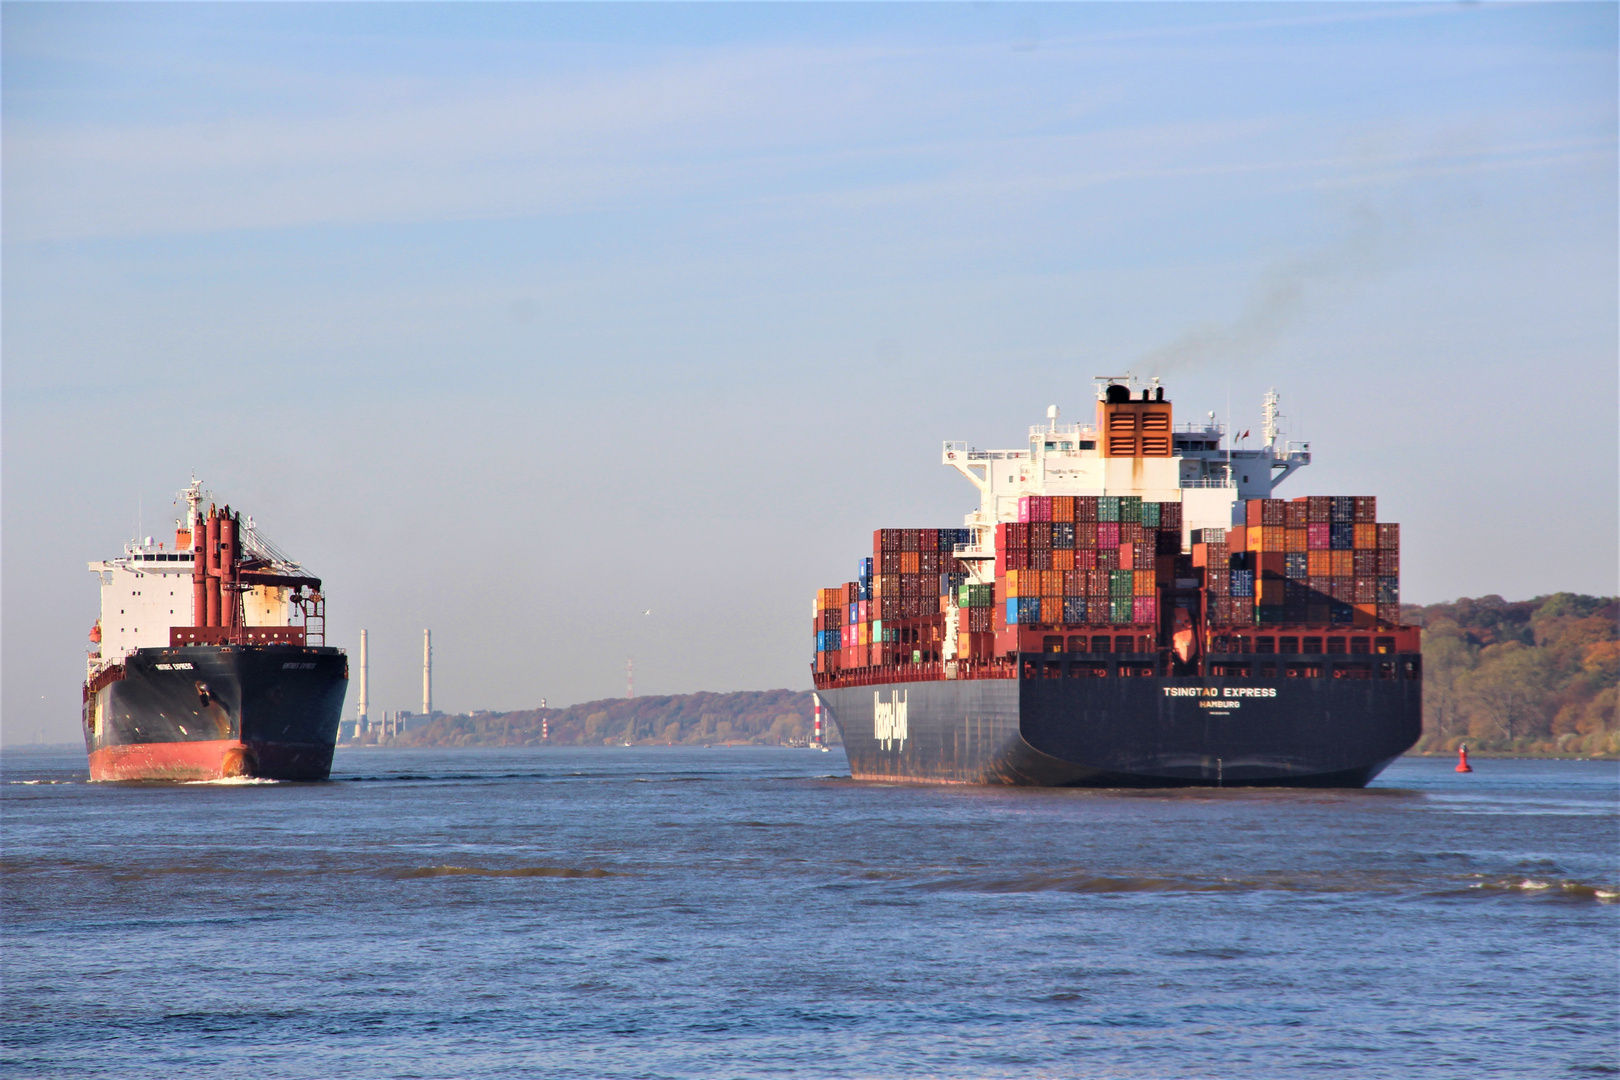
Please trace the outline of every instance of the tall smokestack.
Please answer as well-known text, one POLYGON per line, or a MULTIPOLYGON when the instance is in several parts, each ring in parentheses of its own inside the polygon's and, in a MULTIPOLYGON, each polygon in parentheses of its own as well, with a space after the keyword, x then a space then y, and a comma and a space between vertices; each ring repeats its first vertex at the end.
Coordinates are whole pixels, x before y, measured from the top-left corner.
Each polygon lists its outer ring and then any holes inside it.
POLYGON ((368 726, 369 695, 368 690, 368 631, 363 628, 360 632, 359 662, 358 712, 356 726, 356 737, 365 732, 368 726))
POLYGON ((432 666, 431 629, 424 629, 423 677, 423 715, 431 721, 433 711, 432 704, 432 666))

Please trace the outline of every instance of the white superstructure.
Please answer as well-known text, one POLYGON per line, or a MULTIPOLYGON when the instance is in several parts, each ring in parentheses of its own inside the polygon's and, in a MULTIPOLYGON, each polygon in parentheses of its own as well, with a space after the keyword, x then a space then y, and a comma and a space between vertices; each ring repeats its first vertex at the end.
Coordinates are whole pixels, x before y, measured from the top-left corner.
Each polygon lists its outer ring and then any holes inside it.
POLYGON ((981 506, 964 518, 977 542, 958 547, 957 555, 977 567, 973 581, 993 581, 995 524, 1019 520, 1019 498, 1032 495, 1110 496, 1134 495, 1150 501, 1182 503, 1184 549, 1193 529, 1238 525, 1242 500, 1271 497, 1278 484, 1312 460, 1308 442, 1278 443, 1279 400, 1274 389, 1265 396, 1261 445, 1257 449, 1235 448, 1228 429, 1210 413, 1205 420, 1175 425, 1158 379, 1140 389, 1130 377, 1098 377, 1098 422, 1091 424, 1062 424, 1058 406, 1048 408, 1047 423, 1030 428, 1027 449, 979 450, 959 441, 945 441, 941 462, 958 470, 980 490, 981 506), (1146 420, 1130 436, 1104 430, 1115 414, 1130 411, 1153 416, 1151 431, 1146 420))
MULTIPOLYGON (((92 677, 104 667, 122 662, 134 649, 170 646, 170 629, 194 625, 193 590, 193 538, 203 522, 202 504, 211 497, 195 478, 181 495, 187 502, 187 516, 176 521, 174 547, 148 536, 126 543, 121 557, 88 563, 88 569, 99 576, 101 584, 101 616, 92 633, 92 647, 88 656, 88 677, 92 677)), ((302 625, 301 613, 292 600, 293 588, 253 583, 239 592, 243 627, 272 627, 302 625)), ((250 565, 293 578, 305 577, 305 571, 258 535, 250 517, 242 523, 241 548, 250 565)))

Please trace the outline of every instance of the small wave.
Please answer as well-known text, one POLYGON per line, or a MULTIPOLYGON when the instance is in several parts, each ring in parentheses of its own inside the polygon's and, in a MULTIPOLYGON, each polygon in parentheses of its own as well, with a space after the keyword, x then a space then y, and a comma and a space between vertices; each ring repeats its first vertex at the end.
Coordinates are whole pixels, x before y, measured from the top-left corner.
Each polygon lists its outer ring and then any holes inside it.
POLYGON ((1262 883, 1223 879, 1195 879, 1167 877, 1112 876, 1088 874, 1028 874, 1011 878, 957 877, 920 883, 916 887, 926 891, 962 891, 996 893, 1059 892, 1109 894, 1207 892, 1241 892, 1292 888, 1284 883, 1262 883))
POLYGON ((204 785, 221 786, 250 786, 278 784, 282 781, 267 778, 249 777, 228 777, 208 780, 186 781, 182 783, 188 786, 204 785))
POLYGON ((1613 903, 1620 899, 1620 887, 1609 885, 1598 886, 1570 879, 1553 880, 1533 878, 1503 878, 1501 879, 1476 881, 1464 889, 1453 891, 1447 894, 1457 896, 1512 895, 1544 896, 1549 898, 1613 903))
POLYGON ((444 865, 409 869, 396 872, 394 876, 403 880, 459 876, 482 877, 534 878, 603 878, 621 875, 597 868, 577 868, 554 866, 542 866, 503 868, 464 867, 444 865))
POLYGON ((71 784, 75 782, 70 780, 61 780, 36 779, 32 780, 15 780, 7 781, 8 784, 33 785, 46 785, 71 784))

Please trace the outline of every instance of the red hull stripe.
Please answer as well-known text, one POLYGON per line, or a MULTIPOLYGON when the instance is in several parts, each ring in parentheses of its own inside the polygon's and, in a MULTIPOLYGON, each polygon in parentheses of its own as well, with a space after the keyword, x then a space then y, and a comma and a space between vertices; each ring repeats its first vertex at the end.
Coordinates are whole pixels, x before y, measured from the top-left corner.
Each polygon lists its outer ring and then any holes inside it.
POLYGON ((207 741, 133 744, 103 747, 89 754, 91 781, 162 780, 207 780, 224 778, 227 752, 234 750, 240 755, 247 747, 236 739, 207 741))

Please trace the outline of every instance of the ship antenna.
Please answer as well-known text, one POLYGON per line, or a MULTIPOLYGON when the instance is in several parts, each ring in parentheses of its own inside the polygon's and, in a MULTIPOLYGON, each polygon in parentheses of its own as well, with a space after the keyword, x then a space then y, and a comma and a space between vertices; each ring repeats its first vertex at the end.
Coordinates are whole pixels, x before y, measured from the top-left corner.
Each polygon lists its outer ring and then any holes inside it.
POLYGON ((1274 449, 1278 432, 1278 421, 1281 416, 1279 408, 1280 400, 1274 386, 1263 396, 1263 429, 1264 445, 1269 449, 1274 449))

